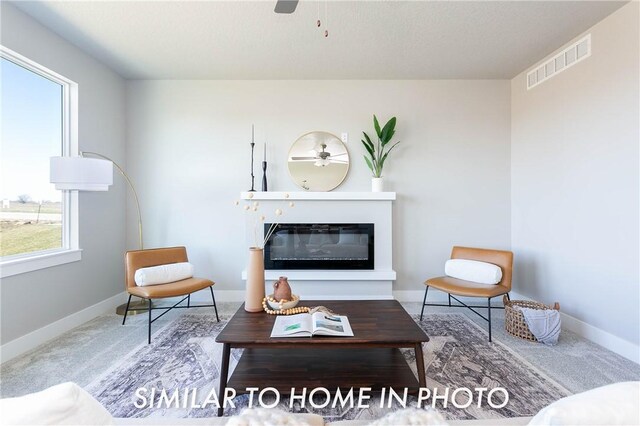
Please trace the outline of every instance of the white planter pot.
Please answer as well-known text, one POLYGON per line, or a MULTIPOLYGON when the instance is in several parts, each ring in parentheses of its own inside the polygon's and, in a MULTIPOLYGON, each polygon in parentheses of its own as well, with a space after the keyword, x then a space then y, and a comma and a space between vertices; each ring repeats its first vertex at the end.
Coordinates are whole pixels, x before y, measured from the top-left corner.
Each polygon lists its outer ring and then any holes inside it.
POLYGON ((382 177, 378 178, 374 177, 372 179, 372 192, 383 192, 384 190, 383 179, 382 177))

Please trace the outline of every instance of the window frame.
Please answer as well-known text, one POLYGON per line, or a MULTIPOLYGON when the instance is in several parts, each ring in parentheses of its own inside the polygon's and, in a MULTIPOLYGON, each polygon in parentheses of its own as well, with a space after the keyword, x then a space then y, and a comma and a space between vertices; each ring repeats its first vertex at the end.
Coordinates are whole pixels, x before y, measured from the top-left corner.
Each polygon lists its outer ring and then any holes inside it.
MULTIPOLYGON (((73 262, 81 260, 81 250, 79 246, 79 214, 78 191, 62 191, 62 247, 58 248, 0 257, 0 277, 3 278, 73 262)), ((0 45, 0 57, 39 75, 62 86, 62 156, 78 156, 78 146, 78 84, 71 80, 4 46, 0 45)))

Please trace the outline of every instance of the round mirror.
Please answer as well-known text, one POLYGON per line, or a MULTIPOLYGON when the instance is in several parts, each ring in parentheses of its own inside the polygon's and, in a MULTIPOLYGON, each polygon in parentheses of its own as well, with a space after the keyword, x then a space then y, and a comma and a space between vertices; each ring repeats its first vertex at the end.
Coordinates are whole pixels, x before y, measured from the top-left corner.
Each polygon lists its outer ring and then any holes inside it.
POLYGON ((293 181, 304 190, 311 191, 331 191, 341 184, 345 178, 349 169, 349 155, 346 147, 339 138, 332 134, 318 131, 307 133, 294 142, 288 154, 288 168, 293 181))

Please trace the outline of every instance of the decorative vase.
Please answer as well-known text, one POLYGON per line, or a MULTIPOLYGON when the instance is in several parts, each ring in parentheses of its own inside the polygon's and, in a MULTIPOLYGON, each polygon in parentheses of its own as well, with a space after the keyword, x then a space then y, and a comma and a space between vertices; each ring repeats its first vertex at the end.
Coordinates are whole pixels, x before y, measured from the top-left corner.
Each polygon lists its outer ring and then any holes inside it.
POLYGON ((383 178, 381 177, 372 177, 372 192, 382 192, 384 191, 383 178))
POLYGON ((245 300, 245 310, 248 312, 259 312, 263 311, 262 302, 265 296, 265 286, 264 265, 263 248, 250 247, 249 252, 249 261, 247 269, 247 276, 245 300))
POLYGON ((278 281, 275 282, 273 286, 274 288, 274 299, 278 302, 282 300, 291 301, 292 299, 292 294, 290 286, 287 277, 281 276, 278 281))

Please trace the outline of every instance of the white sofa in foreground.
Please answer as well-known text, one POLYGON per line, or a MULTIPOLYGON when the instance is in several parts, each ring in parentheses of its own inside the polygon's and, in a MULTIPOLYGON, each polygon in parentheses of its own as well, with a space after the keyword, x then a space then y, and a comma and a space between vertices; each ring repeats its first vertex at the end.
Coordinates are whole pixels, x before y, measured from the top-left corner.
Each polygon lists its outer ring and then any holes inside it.
POLYGON ((63 383, 39 392, 15 398, 0 399, 0 425, 206 425, 251 426, 309 425, 314 426, 381 426, 406 424, 415 425, 530 425, 534 426, 551 425, 640 425, 640 382, 623 382, 605 386, 561 399, 543 409, 533 417, 506 418, 500 419, 445 421, 437 412, 412 409, 397 411, 375 421, 350 420, 326 423, 321 416, 310 414, 292 414, 279 411, 262 409, 246 410, 238 416, 217 418, 190 418, 186 419, 164 418, 113 418, 103 406, 83 389, 74 383, 63 383))

